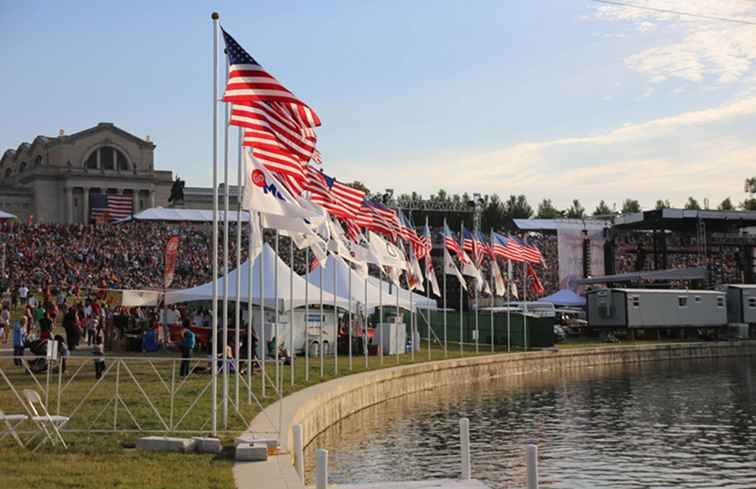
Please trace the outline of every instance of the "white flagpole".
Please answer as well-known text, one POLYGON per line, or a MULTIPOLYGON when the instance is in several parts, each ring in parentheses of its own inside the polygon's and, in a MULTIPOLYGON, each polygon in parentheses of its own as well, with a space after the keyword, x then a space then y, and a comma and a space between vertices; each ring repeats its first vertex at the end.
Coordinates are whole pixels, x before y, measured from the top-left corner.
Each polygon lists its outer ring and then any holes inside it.
MULTIPOLYGON (((432 360, 431 347, 431 333, 432 335, 431 327, 430 304, 430 289, 432 285, 432 281, 426 276, 426 296, 427 301, 426 306, 426 319, 428 339, 428 360, 432 360)), ((431 254, 432 252, 432 233, 429 236, 431 250, 429 250, 426 259, 431 263, 430 272, 431 273, 435 274, 432 264, 431 254)), ((428 217, 426 214, 426 229, 430 231, 428 217)), ((426 264, 426 275, 429 271, 426 264)))
MULTIPOLYGON (((333 273, 333 302, 334 324, 334 342, 333 346, 334 356, 334 375, 337 376, 338 374, 338 351, 339 329, 337 306, 337 275, 336 266, 334 260, 333 273)), ((336 255, 333 255, 331 260, 335 259, 336 255)))
POLYGON ((523 335, 524 343, 523 347, 526 352, 527 350, 527 267, 527 262, 523 260, 523 305, 524 303, 523 312, 523 335))
MULTIPOLYGON (((495 352, 495 327, 494 314, 496 287, 494 276, 493 263, 490 263, 490 292, 491 296, 490 305, 490 327, 491 335, 490 339, 491 343, 491 352, 495 352)), ((493 229, 491 229, 489 236, 489 247, 490 255, 489 259, 493 262, 497 258, 493 252, 493 229)))
POLYGON ((265 262, 264 258, 265 252, 264 231, 262 219, 262 215, 260 215, 260 230, 263 247, 260 254, 259 269, 259 284, 260 306, 260 317, 261 333, 259 336, 261 356, 260 354, 261 366, 262 396, 266 398, 266 386, 267 382, 266 375, 267 345, 267 338, 264 297, 265 299, 265 273, 264 275, 265 262))
POLYGON ((352 269, 350 265, 347 272, 349 272, 348 283, 349 292, 348 305, 349 310, 348 313, 348 359, 349 370, 352 371, 353 370, 352 351, 352 269))
MULTIPOLYGON (((479 353, 479 339, 480 335, 479 324, 479 306, 480 296, 477 283, 476 281, 475 294, 475 314, 474 318, 475 324, 475 350, 476 354, 479 353)), ((477 240, 477 234, 476 237, 477 240)))
MULTIPOLYGON (((305 362, 305 383, 309 382, 309 351, 310 347, 309 332, 309 279, 305 281, 305 312, 304 329, 305 327, 304 336, 305 362)), ((311 272, 309 258, 309 247, 307 247, 305 251, 305 267, 308 277, 311 272)))
POLYGON ((238 161, 237 184, 237 211, 236 242, 236 272, 237 270, 236 291, 235 324, 235 352, 234 357, 236 361, 235 382, 235 404, 238 412, 239 407, 241 362, 240 361, 240 340, 241 318, 241 259, 242 237, 241 210, 242 164, 242 128, 238 127, 238 161))
MULTIPOLYGON (((222 346, 223 350, 223 421, 224 429, 228 428, 228 402, 229 386, 228 363, 228 334, 229 300, 229 282, 228 278, 229 268, 229 221, 228 216, 230 204, 229 193, 229 103, 224 103, 224 222, 223 251, 223 271, 224 275, 223 300, 222 346)), ((226 83, 228 80, 228 59, 226 56, 226 83)))
POLYGON ((414 294, 408 280, 408 285, 410 309, 410 324, 411 332, 410 336, 411 344, 411 359, 414 363, 415 355, 415 324, 414 305, 413 307, 414 299, 414 294))
POLYGON ((274 238, 275 253, 274 264, 274 288, 275 286, 274 315, 275 319, 274 328, 275 341, 273 345, 275 352, 274 351, 275 367, 275 378, 276 386, 280 394, 281 384, 281 372, 279 358, 279 347, 280 341, 279 332, 279 273, 278 260, 280 259, 279 254, 279 232, 276 228, 274 238))
POLYGON ((295 363, 296 353, 294 347, 294 324, 293 320, 294 288, 293 284, 294 280, 294 243, 290 236, 289 243, 289 250, 290 284, 289 323, 289 338, 290 376, 290 384, 293 388, 295 381, 295 363))
MULTIPOLYGON (((446 251, 446 245, 445 241, 446 237, 444 235, 444 240, 443 247, 444 251, 443 256, 443 271, 442 275, 443 283, 443 330, 444 352, 444 357, 448 359, 447 323, 447 277, 447 266, 448 266, 446 257, 448 253, 446 251)), ((447 227, 446 217, 444 220, 444 232, 446 231, 447 227)))
POLYGON ((512 264, 511 259, 507 259, 507 279, 506 283, 507 295, 507 351, 511 353, 511 288, 512 282, 512 264))
POLYGON ((378 327, 379 341, 379 362, 382 367, 384 361, 383 356, 383 301, 382 303, 383 296, 382 292, 383 288, 382 283, 383 283, 382 276, 383 272, 381 267, 379 264, 379 323, 378 327))
POLYGON ((367 370, 368 366, 368 277, 366 276, 364 280, 364 304, 363 327, 363 343, 364 365, 367 370))
POLYGON ((213 84, 212 101, 213 123, 213 216, 212 247, 213 262, 212 266, 213 276, 212 323, 212 403, 211 408, 212 414, 211 427, 212 435, 216 437, 217 431, 217 372, 218 306, 218 211, 219 204, 218 183, 218 67, 218 27, 219 15, 216 11, 211 16, 213 27, 213 84))
MULTIPOLYGON (((460 292, 459 297, 459 340, 460 356, 464 355, 463 335, 464 335, 463 317, 464 313, 463 304, 463 288, 462 283, 460 283, 459 292, 460 292)), ((460 247, 464 250, 464 229, 463 221, 460 221, 460 247)), ((463 275, 461 280, 466 280, 463 275)))
POLYGON ((323 305, 324 307, 323 298, 323 288, 324 284, 323 279, 323 264, 319 262, 319 281, 320 289, 319 330, 319 346, 320 368, 320 378, 322 379, 324 375, 324 353, 323 330, 324 324, 323 305))
POLYGON ((252 384, 252 374, 253 370, 251 340, 252 337, 253 309, 252 299, 253 295, 253 259, 252 255, 253 239, 253 221, 254 217, 252 211, 249 211, 249 221, 250 229, 248 249, 248 287, 247 310, 248 315, 247 334, 247 348, 248 390, 247 397, 250 404, 252 400, 251 388, 252 384))
MULTIPOLYGON (((398 365, 402 347, 401 349, 398 344, 398 325, 394 329, 395 332, 394 337, 394 342, 395 346, 400 351, 396 351, 395 360, 398 365)), ((400 310, 399 306, 400 292, 399 292, 401 288, 400 285, 396 285, 396 317, 397 322, 400 318, 400 310)), ((401 284, 401 273, 398 279, 398 284, 401 284)), ((403 314, 401 318, 403 324, 403 314)))

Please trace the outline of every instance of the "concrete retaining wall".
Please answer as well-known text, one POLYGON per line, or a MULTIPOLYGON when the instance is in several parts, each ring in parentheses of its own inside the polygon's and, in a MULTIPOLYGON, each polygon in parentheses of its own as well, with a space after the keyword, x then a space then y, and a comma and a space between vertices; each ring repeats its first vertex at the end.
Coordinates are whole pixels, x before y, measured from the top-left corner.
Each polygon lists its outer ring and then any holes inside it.
MULTIPOLYGON (((259 433, 276 431, 280 423, 281 431, 280 446, 287 451, 293 446, 291 426, 302 424, 305 445, 325 429, 346 417, 370 406, 394 398, 444 385, 482 381, 499 377, 521 375, 531 372, 550 371, 613 364, 679 359, 685 359, 748 355, 756 353, 756 341, 718 343, 693 343, 587 348, 494 355, 437 361, 377 370, 344 377, 303 389, 270 406, 251 423, 249 431, 259 433)), ((235 468, 238 486, 240 476, 235 468)))

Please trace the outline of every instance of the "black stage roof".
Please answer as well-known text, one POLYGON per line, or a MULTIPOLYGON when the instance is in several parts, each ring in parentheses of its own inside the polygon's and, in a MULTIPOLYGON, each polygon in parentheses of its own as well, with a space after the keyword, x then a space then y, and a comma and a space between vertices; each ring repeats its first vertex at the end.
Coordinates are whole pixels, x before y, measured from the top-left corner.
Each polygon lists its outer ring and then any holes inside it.
POLYGON ((745 227, 756 226, 756 211, 728 211, 706 210, 661 209, 617 216, 614 221, 614 227, 620 229, 643 229, 650 230, 657 229, 680 230, 694 230, 701 219, 704 223, 707 232, 734 230, 745 227))

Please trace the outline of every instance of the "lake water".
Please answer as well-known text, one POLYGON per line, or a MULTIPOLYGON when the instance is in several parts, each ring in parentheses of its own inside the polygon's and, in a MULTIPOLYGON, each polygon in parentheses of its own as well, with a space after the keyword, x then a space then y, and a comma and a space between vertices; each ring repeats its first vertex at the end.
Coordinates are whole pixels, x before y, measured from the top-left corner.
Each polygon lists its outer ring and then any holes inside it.
POLYGON ((328 448, 330 460, 330 480, 335 483, 388 481, 459 477, 459 420, 461 416, 470 418, 473 476, 496 488, 525 487, 525 445, 532 441, 539 445, 542 488, 756 488, 756 395, 754 388, 756 357, 737 357, 724 359, 668 361, 539 374, 443 388, 391 400, 350 416, 317 437, 307 448, 306 458, 311 475, 315 448, 328 448))

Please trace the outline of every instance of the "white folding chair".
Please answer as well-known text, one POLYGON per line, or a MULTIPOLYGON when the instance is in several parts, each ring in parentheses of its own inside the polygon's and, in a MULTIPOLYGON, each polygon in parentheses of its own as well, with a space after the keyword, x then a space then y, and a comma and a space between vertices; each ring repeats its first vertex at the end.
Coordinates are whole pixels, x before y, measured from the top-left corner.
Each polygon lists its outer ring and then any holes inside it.
POLYGON ((68 421, 68 417, 64 416, 50 415, 37 391, 28 389, 23 389, 23 395, 29 405, 30 411, 33 414, 31 419, 39 428, 42 433, 46 436, 34 449, 35 450, 41 446, 48 439, 53 446, 57 446, 58 442, 67 450, 67 446, 60 432, 59 427, 68 421))
POLYGON ((18 434, 16 429, 20 424, 29 419, 29 416, 25 414, 10 414, 6 415, 0 408, 0 421, 2 421, 6 429, 0 432, 0 440, 6 436, 12 436, 21 448, 25 448, 25 445, 18 434))

